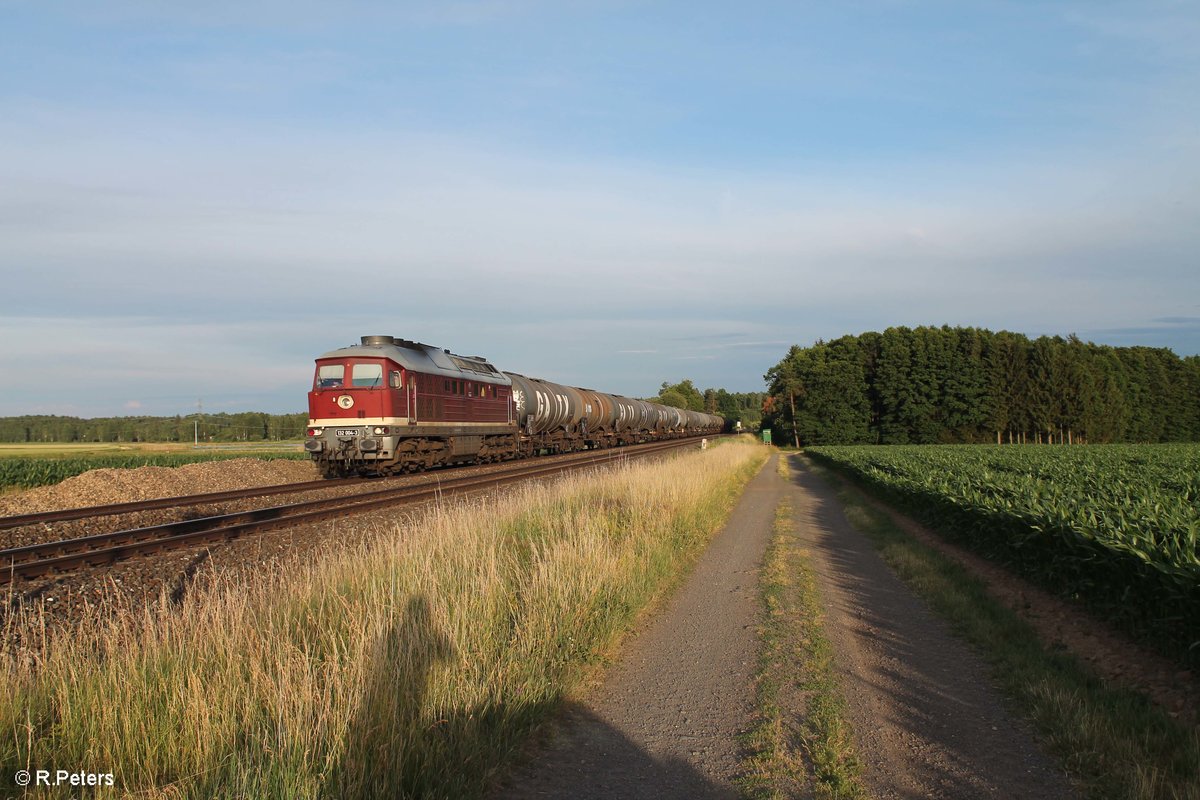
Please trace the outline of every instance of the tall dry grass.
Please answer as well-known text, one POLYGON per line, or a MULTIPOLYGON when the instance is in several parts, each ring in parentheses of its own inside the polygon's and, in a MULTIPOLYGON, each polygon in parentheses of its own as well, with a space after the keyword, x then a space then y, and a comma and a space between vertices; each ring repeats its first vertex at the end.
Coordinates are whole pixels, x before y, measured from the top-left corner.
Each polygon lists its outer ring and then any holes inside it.
POLYGON ((496 501, 440 505, 412 524, 377 542, 247 585, 229 579, 213 581, 180 610, 121 616, 42 647, 32 663, 7 656, 0 666, 0 778, 9 789, 15 769, 57 768, 114 773, 116 785, 108 794, 153 797, 465 797, 479 794, 494 771, 642 609, 684 572, 727 514, 739 490, 766 458, 765 448, 732 443, 658 464, 637 465, 515 491, 496 501))

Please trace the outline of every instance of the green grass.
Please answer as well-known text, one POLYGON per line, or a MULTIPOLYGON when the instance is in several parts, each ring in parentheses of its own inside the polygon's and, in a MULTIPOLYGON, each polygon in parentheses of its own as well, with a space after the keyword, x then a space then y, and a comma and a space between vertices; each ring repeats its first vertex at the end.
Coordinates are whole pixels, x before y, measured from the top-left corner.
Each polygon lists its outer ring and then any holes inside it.
MULTIPOLYGON (((866 790, 830 643, 823 632, 823 607, 810 561, 811 555, 796 537, 790 504, 784 499, 777 510, 773 538, 765 557, 761 580, 763 607, 762 641, 757 676, 756 693, 759 721, 745 739, 750 755, 743 784, 746 793, 755 798, 784 798, 811 793, 822 800, 866 797, 866 790)), ((786 458, 779 459, 780 473, 787 474, 786 458)))
POLYGON ((890 567, 990 663, 993 679, 1025 716, 1032 720, 1048 747, 1088 797, 1124 800, 1162 798, 1195 800, 1200 797, 1200 731, 1184 727, 1136 692, 1108 687, 1068 653, 1047 649, 1030 626, 990 595, 982 582, 935 550, 909 537, 884 513, 870 506, 858 491, 825 468, 812 467, 820 476, 836 485, 850 522, 868 536, 890 567))
POLYGON ((443 505, 366 547, 271 571, 254 584, 221 577, 199 582, 185 605, 172 614, 129 613, 83 627, 27 653, 6 654, 0 667, 0 782, 27 765, 78 765, 115 773, 117 786, 98 796, 308 798, 413 797, 476 798, 525 738, 610 650, 638 613, 690 568, 768 453, 765 448, 729 445, 654 464, 636 464, 596 475, 576 475, 549 485, 530 485, 485 502, 443 505))

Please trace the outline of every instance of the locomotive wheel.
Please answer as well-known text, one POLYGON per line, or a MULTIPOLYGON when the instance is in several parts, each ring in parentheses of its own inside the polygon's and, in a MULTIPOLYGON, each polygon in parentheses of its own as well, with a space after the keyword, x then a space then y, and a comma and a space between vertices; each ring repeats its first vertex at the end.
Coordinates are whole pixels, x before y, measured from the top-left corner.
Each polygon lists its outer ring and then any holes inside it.
POLYGON ((323 462, 320 466, 320 470, 324 479, 335 479, 344 477, 344 472, 335 463, 329 462, 323 462))

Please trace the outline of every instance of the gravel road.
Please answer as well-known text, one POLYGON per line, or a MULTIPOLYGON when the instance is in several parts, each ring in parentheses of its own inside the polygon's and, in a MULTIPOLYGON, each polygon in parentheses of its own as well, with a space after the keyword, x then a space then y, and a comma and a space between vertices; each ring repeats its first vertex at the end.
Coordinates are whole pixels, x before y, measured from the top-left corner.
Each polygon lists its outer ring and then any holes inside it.
POLYGON ((626 646, 619 661, 585 697, 563 709, 541 745, 499 785, 493 797, 652 798, 736 798, 741 751, 737 738, 753 722, 753 674, 757 650, 758 574, 779 501, 790 496, 799 533, 811 550, 826 611, 826 634, 833 645, 871 795, 876 798, 1065 798, 1073 795, 1070 785, 1035 742, 1028 725, 1008 714, 988 679, 986 667, 885 566, 861 534, 848 524, 832 491, 795 460, 791 485, 778 475, 774 457, 750 484, 725 528, 716 537, 685 584, 626 646))
POLYGON ((772 460, 750 483, 728 522, 703 555, 690 578, 624 649, 620 659, 590 696, 564 710, 551 733, 550 745, 513 773, 496 798, 739 798, 735 783, 742 755, 736 736, 750 728, 753 720, 753 682, 758 646, 756 627, 759 611, 758 571, 771 534, 775 512, 783 486, 772 460))

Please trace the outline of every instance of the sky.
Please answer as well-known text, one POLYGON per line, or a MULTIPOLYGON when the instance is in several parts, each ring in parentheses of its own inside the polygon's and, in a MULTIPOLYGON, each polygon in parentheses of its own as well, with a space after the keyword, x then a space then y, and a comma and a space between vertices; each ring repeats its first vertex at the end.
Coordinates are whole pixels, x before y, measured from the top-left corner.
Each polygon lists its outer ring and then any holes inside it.
POLYGON ((1200 353, 1200 10, 1195 2, 702 2, 475 1, 428 3, 203 2, 0 2, 0 371, 0 414, 132 415, 251 410, 304 410, 314 357, 370 334, 389 334, 489 358, 498 368, 633 396, 653 396, 664 381, 755 392, 789 346, 901 325, 967 325, 1200 353))

